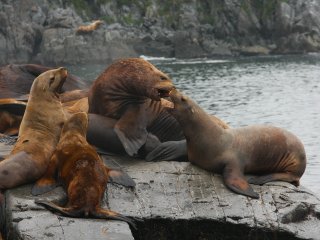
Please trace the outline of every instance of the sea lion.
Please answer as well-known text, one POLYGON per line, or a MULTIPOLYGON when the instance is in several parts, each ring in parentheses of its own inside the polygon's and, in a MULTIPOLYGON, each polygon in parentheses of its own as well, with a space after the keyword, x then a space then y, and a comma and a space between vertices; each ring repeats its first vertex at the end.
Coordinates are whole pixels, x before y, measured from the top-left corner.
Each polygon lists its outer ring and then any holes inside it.
POLYGON ((15 99, 8 98, 6 99, 0 99, 0 133, 7 135, 17 135, 18 133, 20 124, 26 107, 26 103, 23 101, 19 101, 15 99))
POLYGON ((95 21, 91 23, 88 25, 83 26, 79 26, 76 31, 77 34, 85 34, 90 33, 94 31, 102 24, 103 24, 103 21, 99 20, 95 20, 95 21))
POLYGON ((238 193, 254 198, 259 198, 258 193, 254 192, 248 183, 261 184, 277 180, 289 182, 297 186, 299 185, 299 180, 305 171, 306 165, 306 156, 303 144, 295 135, 283 129, 271 126, 258 125, 236 128, 224 129, 210 119, 209 115, 188 97, 184 96, 176 90, 172 90, 169 94, 174 104, 174 108, 168 110, 179 122, 186 137, 187 143, 188 158, 190 162, 203 168, 218 173, 222 173, 224 182, 230 189, 238 193), (246 181, 244 173, 259 175, 246 181))
POLYGON ((64 67, 52 70, 49 70, 39 75, 34 81, 31 88, 29 100, 27 104, 26 110, 23 116, 19 131, 18 139, 9 156, 0 162, 0 189, 4 189, 11 188, 16 186, 34 181, 41 177, 45 172, 53 152, 58 142, 61 130, 65 120, 65 116, 58 94, 67 77, 67 71, 64 67))
MULTIPOLYGON (((89 113, 97 114, 117 120, 113 128, 123 145, 127 154, 131 156, 136 155, 141 147, 145 144, 148 138, 148 134, 152 134, 164 143, 158 146, 151 144, 155 149, 149 148, 148 160, 175 160, 178 158, 185 159, 186 153, 186 145, 182 131, 176 120, 169 114, 165 110, 164 106, 167 104, 163 99, 173 87, 172 82, 169 77, 146 60, 138 58, 129 58, 119 60, 111 64, 94 82, 89 92, 89 113)), ((103 128, 97 127, 88 129, 91 130, 99 131, 103 134, 103 128)), ((227 126, 222 120, 216 119, 219 123, 227 126)), ((112 126, 108 122, 106 125, 112 126)), ((94 146, 97 143, 93 142, 94 146)))
MULTIPOLYGON (((29 94, 30 89, 33 82, 35 78, 39 76, 43 72, 54 69, 54 68, 46 66, 35 64, 11 64, 0 67, 0 98, 13 98, 17 99, 24 95, 29 94)), ((66 84, 60 89, 60 93, 77 89, 84 89, 88 87, 86 83, 82 80, 76 76, 69 74, 67 78, 66 84)))
POLYGON ((183 139, 183 135, 176 120, 167 113, 161 105, 160 99, 168 94, 169 90, 173 89, 173 84, 167 75, 163 73, 146 60, 138 58, 127 58, 115 62, 108 67, 94 82, 89 92, 89 113, 99 114, 110 118, 117 119, 114 129, 129 156, 136 155, 141 146, 145 144, 147 137, 149 131, 159 138, 160 141, 167 140, 179 140, 183 139))
POLYGON ((86 140, 86 136, 88 121, 87 114, 83 112, 79 112, 70 117, 64 125, 61 133, 61 137, 56 149, 51 159, 49 167, 45 176, 39 180, 32 190, 32 194, 39 194, 42 189, 50 190, 50 186, 55 186, 54 181, 55 172, 58 171, 58 178, 61 182, 66 190, 68 198, 68 202, 65 207, 61 207, 49 201, 39 200, 36 203, 43 205, 51 210, 58 212, 66 216, 73 217, 87 217, 109 219, 122 220, 134 225, 131 219, 110 210, 101 209, 101 203, 107 184, 108 180, 121 184, 125 186, 134 187, 135 185, 134 181, 122 171, 111 169, 104 165, 103 161, 99 156, 93 147, 88 144, 86 140))

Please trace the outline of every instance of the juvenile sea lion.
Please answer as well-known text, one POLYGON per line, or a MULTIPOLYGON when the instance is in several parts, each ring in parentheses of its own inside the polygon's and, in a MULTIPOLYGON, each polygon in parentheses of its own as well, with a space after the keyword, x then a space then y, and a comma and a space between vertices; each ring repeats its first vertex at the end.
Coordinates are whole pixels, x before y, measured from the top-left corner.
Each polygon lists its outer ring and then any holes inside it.
MULTIPOLYGON (((50 70, 55 69, 50 67, 36 64, 11 64, 0 67, 0 98, 13 98, 17 99, 23 95, 29 94, 30 89, 34 79, 44 72, 50 70)), ((83 89, 88 87, 86 83, 82 80, 76 76, 69 74, 67 78, 67 82, 59 91, 60 93, 77 89, 83 89)))
POLYGON ((18 139, 11 152, 7 158, 0 162, 0 189, 4 189, 11 188, 16 186, 34 181, 41 177, 44 173, 48 165, 51 156, 58 142, 61 130, 65 120, 65 115, 63 111, 61 103, 58 96, 58 93, 67 77, 67 71, 64 67, 44 72, 35 79, 31 87, 29 100, 27 104, 26 110, 23 116, 19 131, 18 139))
POLYGON ((50 209, 70 217, 86 217, 121 220, 133 224, 132 220, 111 210, 106 210, 101 208, 101 203, 107 184, 108 180, 127 186, 131 187, 135 186, 134 181, 122 171, 110 169, 105 165, 93 147, 88 144, 86 140, 86 135, 88 122, 87 113, 81 112, 73 115, 65 124, 62 130, 61 137, 56 150, 51 159, 50 165, 44 177, 38 181, 32 192, 36 194, 43 190, 50 190, 50 187, 55 186, 54 181, 55 172, 58 171, 58 178, 64 186, 66 190, 68 198, 68 202, 65 207, 61 207, 49 201, 35 201, 39 204, 41 204, 50 209))
POLYGON ((99 20, 95 20, 95 21, 89 24, 90 25, 83 26, 79 26, 76 31, 77 34, 83 34, 90 33, 94 31, 102 24, 103 24, 103 21, 99 20))
POLYGON ((263 184, 268 182, 277 180, 289 182, 297 186, 299 185, 299 180, 305 171, 306 165, 306 156, 303 144, 295 135, 283 129, 271 126, 266 126, 260 125, 229 129, 224 129, 220 126, 211 120, 209 115, 188 97, 184 96, 176 90, 172 90, 169 95, 174 104, 174 109, 167 109, 180 123, 187 141, 188 158, 190 162, 203 168, 218 173, 222 173, 224 181, 227 187, 236 192, 254 198, 259 198, 258 193, 255 193, 244 176, 244 173, 259 175, 260 176, 249 179, 249 183, 258 184, 263 184))

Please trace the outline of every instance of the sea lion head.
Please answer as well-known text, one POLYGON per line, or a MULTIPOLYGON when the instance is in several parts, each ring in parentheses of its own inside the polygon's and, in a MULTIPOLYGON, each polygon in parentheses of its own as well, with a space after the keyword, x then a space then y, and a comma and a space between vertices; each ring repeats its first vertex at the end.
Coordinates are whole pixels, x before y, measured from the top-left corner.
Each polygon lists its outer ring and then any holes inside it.
POLYGON ((62 87, 68 75, 67 71, 65 68, 61 67, 60 68, 49 70, 39 75, 34 81, 31 88, 30 93, 34 96, 43 96, 47 95, 51 97, 55 97, 58 98, 58 93, 61 92, 62 87))
POLYGON ((174 104, 173 108, 171 107, 166 107, 166 110, 176 118, 177 120, 190 119, 194 118, 194 113, 196 112, 197 106, 191 99, 181 93, 176 89, 175 88, 170 91, 169 96, 174 104))
POLYGON ((134 95, 147 97, 153 100, 159 101, 163 97, 167 97, 170 91, 174 86, 170 78, 165 74, 149 62, 143 59, 139 58, 127 58, 118 61, 114 63, 109 67, 108 71, 119 80, 117 82, 121 82, 129 93, 134 95))
POLYGON ((79 112, 74 114, 65 122, 65 123, 62 130, 62 135, 67 132, 71 131, 80 133, 82 136, 86 137, 86 134, 88 126, 88 118, 87 113, 83 112, 79 112))

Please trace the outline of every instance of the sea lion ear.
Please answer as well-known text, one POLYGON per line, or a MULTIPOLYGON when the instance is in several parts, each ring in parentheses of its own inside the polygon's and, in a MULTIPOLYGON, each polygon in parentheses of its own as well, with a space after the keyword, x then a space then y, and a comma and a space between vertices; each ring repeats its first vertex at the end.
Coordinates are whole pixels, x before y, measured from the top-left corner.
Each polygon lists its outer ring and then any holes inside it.
POLYGON ((187 98, 185 96, 181 96, 181 101, 185 102, 186 100, 187 102, 187 98))
POLYGON ((126 173, 119 169, 110 169, 106 167, 106 171, 108 172, 108 181, 112 183, 116 183, 127 187, 133 187, 136 185, 133 179, 126 173))

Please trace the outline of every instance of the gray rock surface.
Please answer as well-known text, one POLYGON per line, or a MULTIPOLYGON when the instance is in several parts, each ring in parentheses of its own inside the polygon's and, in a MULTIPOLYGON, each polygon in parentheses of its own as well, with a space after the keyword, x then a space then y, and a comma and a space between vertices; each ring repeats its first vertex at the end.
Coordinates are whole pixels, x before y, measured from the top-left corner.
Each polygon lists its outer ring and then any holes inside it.
POLYGON ((168 0, 132 1, 114 1, 106 0, 89 3, 83 0, 56 0, 50 1, 24 0, 24 5, 17 1, 0 1, 0 64, 28 62, 38 62, 44 64, 76 64, 80 62, 108 62, 120 57, 133 57, 141 55, 188 58, 226 56, 242 54, 247 55, 282 53, 295 53, 316 52, 320 51, 320 1, 312 0, 250 0, 246 1, 230 0, 199 1, 193 0, 172 1, 168 0), (87 24, 96 19, 102 19, 106 23, 96 31, 85 35, 77 35, 76 30, 79 25, 87 24))
MULTIPOLYGON (((151 163, 136 159, 116 156, 102 156, 109 167, 121 167, 138 183, 134 190, 117 185, 109 184, 106 192, 105 207, 129 216, 143 220, 137 222, 138 230, 132 229, 133 238, 127 224, 122 222, 86 219, 74 219, 58 216, 34 204, 34 198, 30 194, 30 186, 24 186, 7 191, 5 195, 5 206, 2 206, 2 225, 5 221, 5 230, 10 239, 134 239, 177 239, 320 239, 319 233, 320 219, 320 199, 304 187, 297 188, 290 184, 281 182, 275 182, 260 186, 252 186, 260 195, 260 200, 252 199, 231 192, 223 185, 221 176, 212 174, 196 167, 186 162, 167 162, 151 163)), ((59 199, 64 193, 60 187, 51 192, 38 197, 40 198, 59 199)), ((0 143, 1 155, 6 155, 10 148, 4 142, 0 143)))

